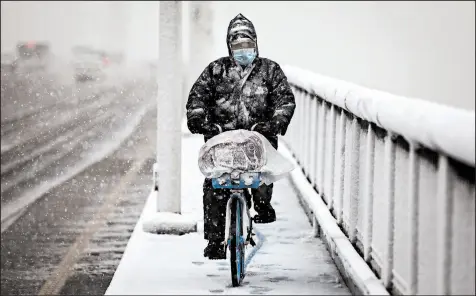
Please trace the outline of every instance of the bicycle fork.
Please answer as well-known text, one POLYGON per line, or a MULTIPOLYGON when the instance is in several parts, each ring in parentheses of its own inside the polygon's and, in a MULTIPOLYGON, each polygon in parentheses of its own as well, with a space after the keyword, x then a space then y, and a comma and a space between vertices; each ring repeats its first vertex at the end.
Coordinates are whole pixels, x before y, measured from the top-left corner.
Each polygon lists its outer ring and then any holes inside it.
MULTIPOLYGON (((233 199, 238 199, 242 206, 242 208, 246 209, 246 214, 248 218, 249 224, 247 228, 247 236, 245 241, 245 245, 251 244, 252 246, 256 245, 252 238, 253 233, 252 232, 252 218, 245 199, 243 193, 243 189, 239 190, 231 190, 231 195, 227 202, 226 209, 225 237, 225 239, 222 243, 224 246, 225 252, 228 245, 230 241, 230 237, 231 215, 231 202, 233 202, 233 199)), ((238 239, 239 234, 236 234, 236 239, 238 239)), ((243 217, 244 215, 243 211, 241 211, 243 217)), ((244 221, 244 219, 241 220, 244 221)))

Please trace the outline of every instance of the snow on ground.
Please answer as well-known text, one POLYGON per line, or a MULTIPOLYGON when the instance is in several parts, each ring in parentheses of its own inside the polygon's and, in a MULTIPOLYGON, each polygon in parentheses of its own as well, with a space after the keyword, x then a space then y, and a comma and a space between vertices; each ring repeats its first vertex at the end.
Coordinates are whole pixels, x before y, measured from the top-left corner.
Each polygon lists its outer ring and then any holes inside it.
POLYGON ((181 236, 151 234, 142 231, 142 225, 155 211, 155 192, 151 193, 127 246, 126 251, 105 295, 126 295, 179 294, 183 295, 216 294, 267 294, 350 295, 322 241, 312 236, 312 229, 300 205, 288 179, 279 180, 276 184, 272 203, 276 210, 278 219, 275 223, 255 226, 265 237, 263 245, 250 262, 243 286, 235 288, 231 287, 229 260, 209 261, 202 256, 206 242, 203 238, 202 184, 203 178, 198 168, 197 162, 199 149, 203 143, 203 136, 188 136, 183 138, 182 151, 182 213, 198 220, 198 232, 181 236))

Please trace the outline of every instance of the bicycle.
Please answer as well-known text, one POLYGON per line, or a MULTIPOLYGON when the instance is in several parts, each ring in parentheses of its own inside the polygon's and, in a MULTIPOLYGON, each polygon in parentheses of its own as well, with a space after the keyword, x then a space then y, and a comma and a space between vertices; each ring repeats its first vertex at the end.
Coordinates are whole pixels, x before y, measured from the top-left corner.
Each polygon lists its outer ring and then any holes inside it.
POLYGON ((248 190, 248 188, 258 188, 261 182, 261 174, 252 172, 242 173, 234 171, 230 174, 227 173, 217 178, 212 178, 212 186, 216 189, 231 189, 231 195, 227 202, 226 211, 225 240, 223 241, 225 252, 228 245, 230 254, 232 286, 236 287, 241 284, 245 276, 245 247, 250 243, 253 247, 257 244, 253 241, 252 224, 253 219, 251 216, 245 199, 244 190, 248 190), (246 238, 244 238, 243 227, 243 209, 246 209, 249 225, 248 225, 246 238))

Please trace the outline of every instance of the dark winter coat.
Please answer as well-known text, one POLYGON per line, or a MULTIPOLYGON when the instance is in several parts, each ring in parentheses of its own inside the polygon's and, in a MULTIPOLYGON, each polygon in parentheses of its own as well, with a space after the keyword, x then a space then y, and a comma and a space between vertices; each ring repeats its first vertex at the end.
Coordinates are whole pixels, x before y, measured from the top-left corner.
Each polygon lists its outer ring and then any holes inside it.
MULTIPOLYGON (((223 131, 239 129, 250 129, 259 122, 267 122, 279 114, 285 123, 281 133, 283 136, 295 110, 295 99, 286 77, 279 65, 271 60, 257 56, 252 64, 244 69, 233 60, 229 42, 233 39, 233 34, 240 33, 240 29, 245 28, 245 34, 257 41, 256 34, 253 24, 239 13, 230 23, 228 28, 227 41, 229 56, 221 58, 210 63, 201 74, 192 87, 186 106, 189 130, 193 133, 200 133, 196 126, 190 125, 191 119, 204 124, 218 124, 223 131), (244 83, 243 77, 247 77, 244 83)), ((267 137, 271 143, 277 143, 277 135, 267 137)), ((205 141, 209 140, 206 136, 205 141)))

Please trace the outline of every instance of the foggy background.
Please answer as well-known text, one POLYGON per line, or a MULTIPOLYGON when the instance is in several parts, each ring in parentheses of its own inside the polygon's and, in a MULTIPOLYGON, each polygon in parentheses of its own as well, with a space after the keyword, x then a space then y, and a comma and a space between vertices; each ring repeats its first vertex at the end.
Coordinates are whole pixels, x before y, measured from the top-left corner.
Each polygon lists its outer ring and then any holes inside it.
MULTIPOLYGON (((117 269, 151 190, 153 176, 160 175, 162 200, 179 209, 192 208, 202 215, 202 176, 193 159, 203 143, 202 135, 189 136, 185 122, 180 123, 191 86, 208 63, 228 54, 225 40, 229 21, 240 12, 253 22, 257 31, 260 56, 297 68, 287 74, 298 76, 302 69, 402 96, 414 97, 472 111, 417 107, 422 105, 397 102, 371 110, 377 121, 382 109, 394 125, 382 127, 401 135, 410 145, 392 144, 392 132, 383 136, 380 129, 368 128, 364 119, 361 125, 341 112, 338 129, 334 127, 335 109, 297 94, 295 115, 287 133, 289 146, 305 172, 310 168, 310 178, 322 179, 325 196, 343 204, 343 225, 357 217, 373 217, 365 231, 364 244, 385 276, 404 287, 397 294, 433 294, 451 287, 453 294, 474 294, 474 259, 474 216, 475 2, 395 2, 379 1, 359 2, 319 1, 315 2, 203 1, 177 3, 150 1, 94 1, 87 2, 1 1, 1 235, 1 295, 104 295, 117 269), (366 189, 355 199, 358 205, 373 205, 369 212, 355 211, 352 189, 357 187, 366 189), (385 231, 395 222, 395 259, 385 261, 394 243, 385 231), (183 65, 177 65, 175 47, 181 29, 183 65), (162 55, 159 60, 159 3, 164 8, 162 18, 162 55), (326 194, 327 184, 342 189, 338 195, 326 194), (174 12, 182 8, 182 23, 176 22, 174 12), (180 200, 182 183, 186 186, 184 203, 180 200), (416 144, 429 145, 430 153, 414 143, 416 137, 416 144), (407 117, 399 117, 409 109, 416 109, 407 117), (356 172, 365 173, 363 178, 352 179, 356 172), (452 157, 466 161, 455 166, 452 157), (343 185, 333 181, 338 175, 343 185)), ((292 254, 300 254, 303 245, 327 265, 332 267, 332 260, 321 242, 322 253, 307 238, 294 235, 308 233, 300 225, 311 227, 295 199, 295 209, 290 209, 295 186, 282 182, 276 186, 277 209, 289 217, 277 222, 290 228, 272 225, 274 241, 267 242, 275 255, 262 257, 267 264, 253 278, 259 285, 248 285, 251 294, 274 292, 267 288, 272 276, 283 272, 280 241, 286 237, 285 245, 298 248, 292 254), (292 243, 305 240, 305 244, 292 243)), ((320 264, 303 256, 310 268, 307 272, 296 260, 299 282, 280 276, 271 281, 280 292, 331 286, 331 295, 343 286, 320 264)), ((140 264, 153 264, 175 280, 156 281, 158 272, 151 275, 153 285, 167 283, 176 292, 178 288, 195 289, 193 284, 177 287, 188 274, 179 270, 196 270, 203 279, 205 264, 199 267, 175 268, 178 273, 170 273, 170 264, 159 264, 148 256, 147 263, 124 256, 140 264)), ((199 254, 198 266, 202 261, 201 239, 186 246, 187 253, 199 254)), ((205 291, 215 295, 223 288, 222 278, 215 277, 219 290, 209 285, 205 291)), ((125 268, 135 276, 147 276, 148 269, 125 268)), ((169 256, 150 248, 167 261, 182 255, 179 249, 169 256)), ((132 280, 118 281, 133 289, 132 280)), ((229 277, 227 267, 220 273, 229 277)), ((149 256, 140 247, 138 254, 149 256)), ((343 93, 348 87, 335 87, 343 93)))
MULTIPOLYGON (((231 18, 241 12, 256 25, 261 55, 275 60, 281 64, 290 64, 322 74, 400 95, 415 97, 458 107, 474 110, 475 86, 475 2, 420 2, 416 1, 408 2, 338 2, 330 1, 308 2, 291 1, 287 2, 248 2, 214 1, 213 6, 213 43, 210 47, 210 60, 227 54, 225 42, 226 29, 231 18)), ((72 45, 88 45, 107 50, 123 50, 129 61, 158 59, 158 6, 156 2, 145 1, 129 2, 86 2, 2 1, 1 14, 2 52, 12 50, 18 40, 48 40, 55 54, 68 57, 72 45)), ((188 17, 183 17, 184 62, 189 60, 188 17)), ((188 14, 188 2, 184 2, 183 14, 188 14)))
POLYGON ((70 57, 71 47, 75 45, 84 45, 111 51, 124 51, 129 59, 135 60, 140 59, 158 59, 158 6, 156 2, 144 1, 133 2, 119 1, 70 2, 64 1, 1 1, 1 14, 2 52, 13 50, 18 41, 45 40, 51 43, 52 50, 55 54, 65 58, 70 57))

